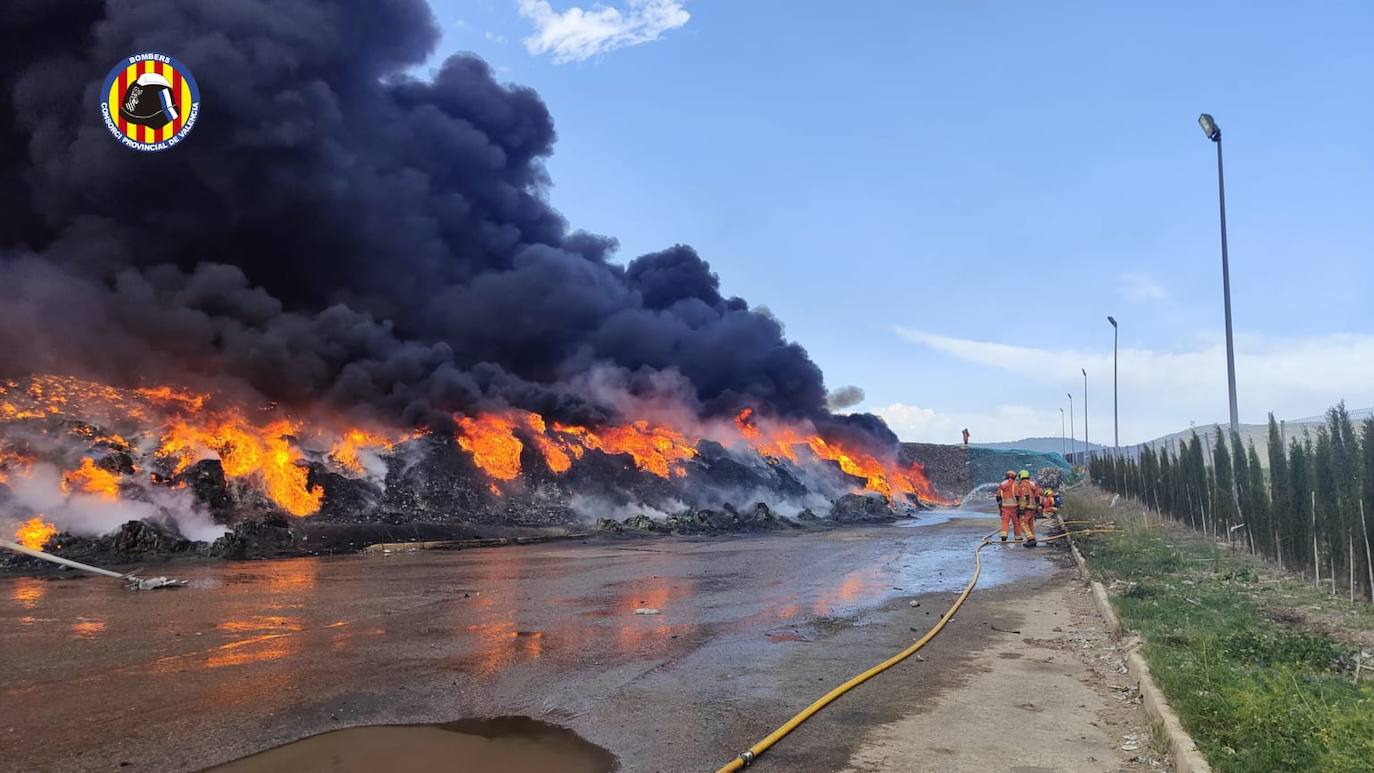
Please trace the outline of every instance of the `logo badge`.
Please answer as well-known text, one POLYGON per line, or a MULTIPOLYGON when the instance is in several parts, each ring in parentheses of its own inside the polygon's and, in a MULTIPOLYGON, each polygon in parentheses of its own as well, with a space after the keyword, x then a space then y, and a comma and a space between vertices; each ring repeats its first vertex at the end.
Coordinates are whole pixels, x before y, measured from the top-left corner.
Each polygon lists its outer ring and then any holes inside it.
POLYGON ((101 94, 101 112, 104 123, 113 138, 129 149, 150 152, 166 150, 184 140, 193 128, 198 117, 200 94, 195 80, 188 68, 176 59, 161 53, 150 52, 132 55, 115 65, 106 78, 101 94))

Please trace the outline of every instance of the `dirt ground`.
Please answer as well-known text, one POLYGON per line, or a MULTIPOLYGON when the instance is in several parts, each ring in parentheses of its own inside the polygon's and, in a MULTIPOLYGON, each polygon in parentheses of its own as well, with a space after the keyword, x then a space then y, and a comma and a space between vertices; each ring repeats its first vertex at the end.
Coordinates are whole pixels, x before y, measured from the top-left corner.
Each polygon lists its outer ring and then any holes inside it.
POLYGON ((932 702, 913 700, 916 710, 903 718, 871 729, 848 761, 845 773, 869 773, 873 771, 1013 771, 1020 773, 1127 771, 1163 769, 1165 761, 1152 748, 1152 739, 1135 690, 1122 665, 1123 652, 1111 639, 1076 571, 1064 568, 1026 584, 1022 597, 986 596, 980 600, 991 637, 980 650, 959 654, 942 652, 932 644, 924 666, 940 668, 943 659, 960 658, 958 689, 943 690, 932 702))

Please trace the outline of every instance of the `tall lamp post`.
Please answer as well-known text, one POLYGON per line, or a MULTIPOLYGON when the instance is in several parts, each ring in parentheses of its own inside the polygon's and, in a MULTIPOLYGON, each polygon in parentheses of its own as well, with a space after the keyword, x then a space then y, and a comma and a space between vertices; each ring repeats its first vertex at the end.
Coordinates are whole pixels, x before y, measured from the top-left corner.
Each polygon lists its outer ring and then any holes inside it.
POLYGON ((1114 426, 1114 453, 1116 457, 1120 458, 1119 429, 1118 394, 1118 355, 1119 329, 1117 321, 1111 315, 1106 318, 1114 329, 1113 388, 1114 426))
POLYGON ((1079 442, 1079 431, 1073 429, 1073 394, 1071 390, 1065 395, 1069 395, 1069 449, 1071 453, 1073 449, 1073 443, 1079 442))
POLYGON ((1088 432, 1088 382, 1085 368, 1081 368, 1084 380, 1084 394, 1083 399, 1085 411, 1084 412, 1085 434, 1084 441, 1085 465, 1086 459, 1090 454, 1090 444, 1088 432))
POLYGON ((1071 452, 1073 443, 1076 443, 1076 431, 1074 425, 1074 421, 1073 402, 1071 393, 1066 393, 1069 401, 1069 416, 1070 426, 1071 452))
POLYGON ((1067 442, 1065 432, 1065 418, 1064 409, 1060 407, 1059 411, 1061 414, 1061 453, 1066 456, 1068 452, 1067 447, 1067 442))
POLYGON ((1229 280, 1229 262, 1227 240, 1221 136, 1221 132, 1213 117, 1209 114, 1204 113, 1199 116, 1198 122, 1207 137, 1215 143, 1217 151, 1221 238, 1221 248, 1228 376, 1231 433, 1238 434, 1238 415, 1232 327, 1232 319, 1229 280))

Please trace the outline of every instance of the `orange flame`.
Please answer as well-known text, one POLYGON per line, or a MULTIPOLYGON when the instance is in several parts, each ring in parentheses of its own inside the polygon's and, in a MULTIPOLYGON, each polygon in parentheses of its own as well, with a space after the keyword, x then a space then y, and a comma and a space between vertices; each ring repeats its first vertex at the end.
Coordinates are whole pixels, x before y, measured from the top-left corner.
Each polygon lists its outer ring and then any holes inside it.
POLYGON ((209 396, 176 389, 164 385, 149 388, 140 388, 133 391, 137 394, 153 401, 178 404, 183 408, 191 412, 199 412, 204 406, 209 396))
MULTIPOLYGON (((15 381, 0 385, 0 422, 59 417, 74 420, 64 424, 66 430, 90 442, 130 450, 140 437, 110 431, 104 427, 117 427, 123 433, 126 428, 139 433, 156 433, 157 455, 174 460, 174 470, 178 473, 199 459, 218 455, 227 478, 254 478, 272 501, 291 515, 304 516, 317 512, 323 500, 323 489, 308 485, 308 472, 302 465, 304 458, 291 437, 300 429, 298 423, 282 418, 263 425, 248 421, 239 410, 232 408, 210 413, 207 409, 211 397, 172 386, 153 386, 127 390, 65 376, 35 375, 21 388, 15 381)), ((114 498, 118 492, 118 477, 84 459, 81 468, 64 475, 64 488, 114 498)))
POLYGON ((15 534, 16 539, 21 545, 34 550, 42 550, 48 540, 58 533, 56 526, 43 520, 40 516, 35 516, 21 525, 15 534))
POLYGON ((63 490, 69 493, 73 491, 97 495, 104 499, 112 501, 119 497, 119 479, 117 475, 94 464, 90 457, 84 457, 78 469, 63 474, 62 485, 63 490))
POLYGON ((472 454, 475 464, 494 480, 513 481, 521 472, 520 457, 525 445, 517 431, 532 442, 552 472, 563 473, 570 469, 574 460, 582 458, 587 450, 597 450, 614 455, 622 454, 630 456, 636 468, 664 478, 686 475, 683 463, 696 455, 695 443, 681 433, 642 420, 593 430, 584 426, 555 423, 551 432, 542 416, 517 409, 471 417, 457 417, 460 431, 457 438, 460 447, 472 454))
POLYGON ((357 428, 352 428, 347 430, 336 440, 329 453, 330 457, 343 468, 353 475, 363 475, 365 471, 359 455, 362 449, 375 449, 390 452, 394 447, 394 440, 385 436, 357 428))
POLYGON ((586 449, 565 440, 548 437, 546 423, 542 417, 534 413, 525 413, 524 418, 526 426, 530 431, 537 447, 551 471, 561 474, 571 468, 574 458, 581 459, 586 449))
POLYGON ((12 403, 8 401, 0 402, 0 416, 8 421, 25 419, 42 418, 47 414, 30 410, 21 409, 17 407, 12 403))
POLYGON ((926 476, 922 465, 914 463, 904 466, 895 460, 885 462, 866 450, 822 438, 809 423, 797 424, 767 422, 762 424, 752 408, 745 407, 734 419, 742 437, 761 454, 798 462, 797 447, 804 446, 817 458, 835 463, 845 474, 864 481, 863 489, 893 499, 905 496, 915 496, 919 501, 950 506, 954 501, 938 494, 926 476))
POLYGON ((458 445, 471 454, 475 464, 489 476, 498 480, 510 481, 519 476, 521 468, 520 457, 524 444, 514 435, 515 421, 509 414, 490 413, 475 418, 461 417, 457 419, 461 432, 457 438, 458 445))
POLYGON ((554 423, 554 431, 570 435, 587 448, 602 451, 609 454, 628 454, 638 469, 649 472, 663 478, 683 476, 687 473, 683 464, 697 455, 695 444, 679 432, 665 427, 651 425, 648 421, 640 420, 626 424, 611 426, 596 430, 580 426, 554 423))
POLYGON ((739 412, 735 418, 735 423, 741 435, 747 440, 754 441, 760 437, 760 432, 753 419, 754 409, 751 407, 745 407, 739 412))
POLYGON ((218 455, 225 475, 230 478, 256 477, 263 483, 264 492, 273 502, 291 515, 306 516, 319 510, 325 493, 319 486, 308 486, 308 472, 300 463, 304 458, 290 440, 299 426, 290 420, 278 419, 259 429, 250 426, 239 416, 230 414, 214 417, 206 424, 193 424, 179 418, 170 427, 157 453, 177 459, 175 471, 180 472, 196 460, 202 451, 212 451, 218 455))
MULTIPOLYGON (((302 517, 319 511, 324 489, 310 485, 305 455, 295 437, 303 431, 312 448, 329 448, 328 458, 342 471, 355 476, 365 473, 362 451, 391 451, 403 438, 419 436, 354 426, 339 433, 318 425, 307 427, 290 418, 260 419, 217 397, 168 385, 123 389, 64 376, 38 375, 21 382, 0 382, 0 422, 36 421, 42 433, 64 432, 78 436, 90 446, 104 445, 128 452, 152 446, 179 473, 198 460, 218 457, 227 478, 249 481, 286 512, 302 517)), ((855 490, 871 491, 891 498, 916 497, 926 502, 943 503, 919 464, 904 464, 884 451, 821 436, 808 420, 780 420, 746 406, 729 421, 677 426, 641 419, 619 424, 591 426, 551 423, 538 414, 514 409, 456 418, 455 440, 485 474, 492 491, 520 476, 525 447, 536 450, 551 474, 565 474, 591 450, 625 457, 636 469, 664 478, 684 477, 703 437, 749 448, 768 458, 803 465, 815 460, 829 461, 852 478, 855 490)), ((120 477, 83 458, 80 468, 63 475, 64 489, 117 498, 120 477)), ((24 458, 0 453, 0 482, 25 469, 24 458)))

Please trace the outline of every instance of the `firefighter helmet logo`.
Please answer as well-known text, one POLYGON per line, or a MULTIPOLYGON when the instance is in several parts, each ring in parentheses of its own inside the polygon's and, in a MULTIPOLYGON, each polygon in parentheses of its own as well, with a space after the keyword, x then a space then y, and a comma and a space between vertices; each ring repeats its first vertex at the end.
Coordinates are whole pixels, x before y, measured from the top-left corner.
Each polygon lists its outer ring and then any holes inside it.
POLYGON ((113 138, 128 148, 141 151, 159 151, 168 149, 185 139, 195 125, 198 116, 200 96, 197 85, 190 71, 182 63, 167 55, 149 52, 132 55, 116 64, 107 76, 101 93, 101 112, 104 123, 113 138))

